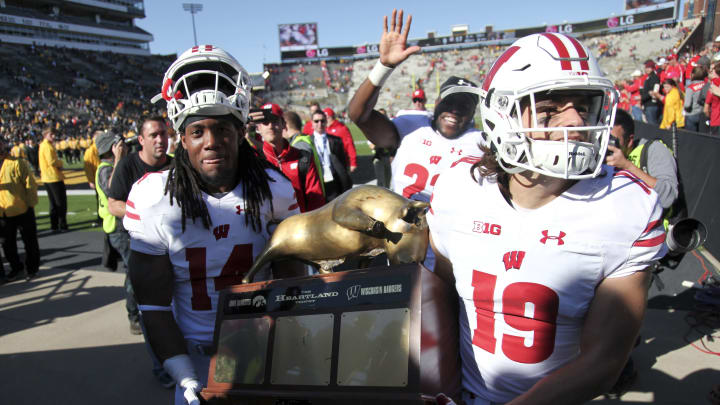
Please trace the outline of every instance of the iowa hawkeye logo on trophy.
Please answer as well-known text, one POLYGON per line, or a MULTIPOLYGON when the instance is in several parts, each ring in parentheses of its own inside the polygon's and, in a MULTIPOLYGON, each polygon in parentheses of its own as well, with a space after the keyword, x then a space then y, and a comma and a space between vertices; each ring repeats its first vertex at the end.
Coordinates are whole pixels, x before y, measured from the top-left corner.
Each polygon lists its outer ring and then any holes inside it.
POLYGON ((220 293, 208 384, 201 394, 209 403, 236 404, 357 404, 374 403, 413 404, 434 403, 434 396, 441 392, 455 396, 460 392, 460 367, 458 351, 457 300, 454 289, 421 265, 428 245, 427 203, 412 201, 381 187, 361 186, 350 190, 321 208, 290 217, 278 224, 268 244, 256 259, 240 285, 232 286, 220 293), (258 282, 252 282, 256 273, 274 260, 295 259, 316 266, 319 275, 258 282), (333 268, 348 259, 370 258, 386 254, 388 266, 333 272, 333 268))

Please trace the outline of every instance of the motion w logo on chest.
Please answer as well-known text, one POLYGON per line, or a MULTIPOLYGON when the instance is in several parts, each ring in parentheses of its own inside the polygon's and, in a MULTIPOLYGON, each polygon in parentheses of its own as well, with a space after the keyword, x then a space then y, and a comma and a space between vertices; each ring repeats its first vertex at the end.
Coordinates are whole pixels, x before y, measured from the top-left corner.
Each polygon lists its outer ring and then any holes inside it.
POLYGON ((228 237, 230 225, 228 224, 224 224, 218 226, 213 229, 213 233, 216 239, 216 240, 220 240, 222 238, 226 238, 228 237))
POLYGON ((512 251, 504 254, 503 258, 503 262, 505 266, 505 270, 507 271, 511 269, 515 269, 519 270, 522 264, 522 262, 525 256, 525 251, 512 251))

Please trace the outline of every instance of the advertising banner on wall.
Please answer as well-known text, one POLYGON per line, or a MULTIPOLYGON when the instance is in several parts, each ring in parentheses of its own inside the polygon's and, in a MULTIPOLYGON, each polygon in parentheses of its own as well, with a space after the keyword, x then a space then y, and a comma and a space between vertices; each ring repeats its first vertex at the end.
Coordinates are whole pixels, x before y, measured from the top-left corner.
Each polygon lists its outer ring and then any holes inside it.
MULTIPOLYGON (((456 36, 445 36, 408 40, 408 45, 416 45, 422 47, 449 46, 462 46, 466 44, 492 43, 496 41, 503 43, 508 43, 515 38, 520 38, 534 33, 549 32, 571 34, 579 34, 621 29, 632 26, 669 22, 675 18, 675 7, 666 7, 666 3, 672 6, 676 2, 656 2, 664 7, 639 8, 627 12, 623 15, 576 23, 566 23, 555 25, 540 26, 511 30, 473 33, 456 36)), ((348 47, 333 47, 321 48, 316 45, 307 45, 303 48, 299 45, 289 45, 283 48, 282 29, 281 30, 281 60, 314 59, 346 57, 359 57, 377 55, 378 51, 378 44, 366 44, 348 47)), ((317 41, 316 27, 312 37, 317 41)), ((300 26, 303 24, 286 24, 286 26, 300 26)))

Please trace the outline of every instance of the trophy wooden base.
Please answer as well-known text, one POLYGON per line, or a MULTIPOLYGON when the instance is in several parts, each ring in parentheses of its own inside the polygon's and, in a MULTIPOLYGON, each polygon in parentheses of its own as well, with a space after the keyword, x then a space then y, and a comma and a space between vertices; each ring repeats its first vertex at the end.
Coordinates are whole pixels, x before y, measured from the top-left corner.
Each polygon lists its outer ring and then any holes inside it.
POLYGON ((420 264, 407 264, 239 285, 220 292, 214 341, 215 352, 211 361, 207 388, 202 391, 202 396, 212 404, 349 404, 374 403, 413 404, 434 403, 434 396, 441 392, 453 397, 460 392, 460 364, 458 352, 457 298, 454 289, 420 264))

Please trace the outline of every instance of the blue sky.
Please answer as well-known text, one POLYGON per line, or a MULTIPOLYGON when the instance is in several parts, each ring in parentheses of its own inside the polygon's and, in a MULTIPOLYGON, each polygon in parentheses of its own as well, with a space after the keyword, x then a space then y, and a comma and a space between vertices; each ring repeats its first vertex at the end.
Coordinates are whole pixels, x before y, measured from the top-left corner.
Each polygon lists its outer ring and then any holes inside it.
POLYGON ((193 2, 203 4, 203 10, 195 15, 198 43, 220 46, 232 54, 251 73, 261 72, 263 63, 280 62, 277 25, 284 23, 317 22, 319 47, 350 46, 378 42, 382 31, 382 17, 391 13, 393 7, 401 8, 413 15, 413 22, 410 34, 411 39, 425 37, 428 31, 436 31, 439 36, 450 35, 451 25, 468 24, 471 32, 482 32, 486 25, 493 25, 496 30, 537 26, 544 24, 559 24, 565 21, 572 23, 608 17, 613 13, 620 15, 624 13, 624 0, 579 1, 575 0, 534 1, 505 0, 501 1, 474 0, 410 1, 400 0, 392 2, 374 0, 352 1, 334 0, 296 1, 192 0, 145 0, 146 18, 137 20, 137 25, 153 34, 155 40, 149 44, 152 54, 180 53, 194 45, 191 15, 182 9, 182 3, 193 2))

